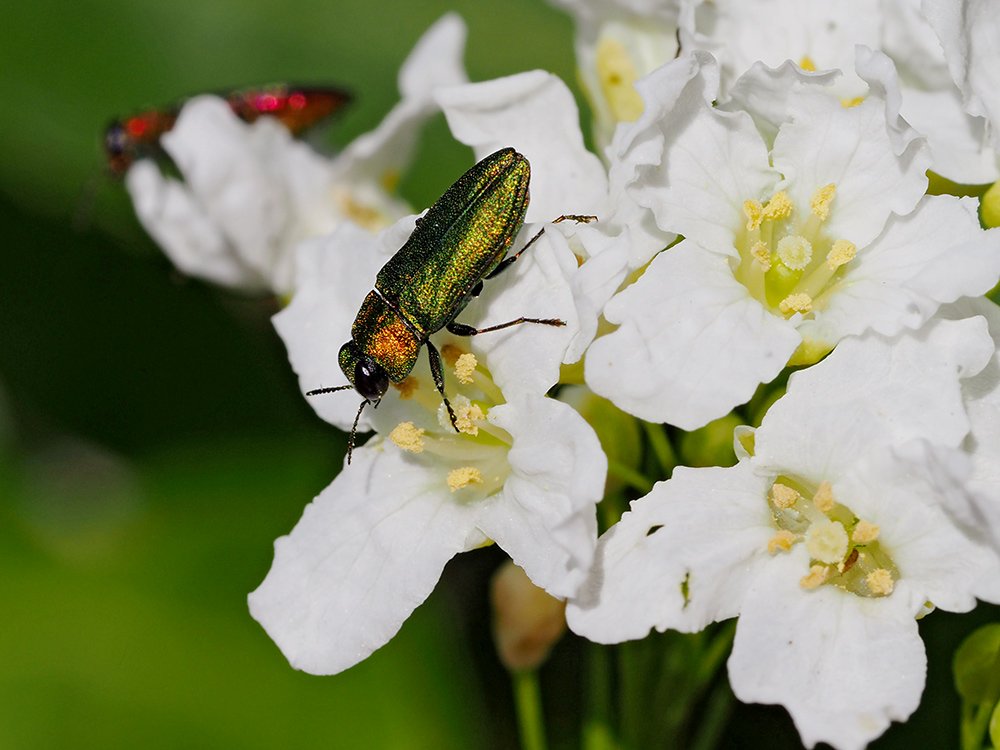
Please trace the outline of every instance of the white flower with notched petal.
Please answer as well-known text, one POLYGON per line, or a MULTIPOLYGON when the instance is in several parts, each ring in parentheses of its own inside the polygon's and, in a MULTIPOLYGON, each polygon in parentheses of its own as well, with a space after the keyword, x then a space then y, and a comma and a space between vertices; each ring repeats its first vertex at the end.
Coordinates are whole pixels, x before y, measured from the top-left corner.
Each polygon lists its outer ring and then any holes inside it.
MULTIPOLYGON (((577 263, 559 234, 541 237, 515 265, 487 284, 482 296, 459 315, 460 322, 480 327, 525 315, 566 320, 563 328, 527 324, 465 340, 445 333, 434 336, 446 364, 446 389, 457 416, 458 434, 452 427, 423 355, 411 376, 391 388, 376 409, 367 408, 361 428, 374 427, 378 435, 354 452, 352 464, 308 507, 292 534, 276 541, 274 565, 263 583, 249 598, 251 611, 296 668, 323 675, 349 668, 388 641, 433 588, 446 562, 456 554, 495 540, 537 584, 561 599, 575 593, 589 569, 596 540, 596 504, 602 496, 607 463, 594 431, 571 407, 543 395, 557 380, 561 362, 580 326, 568 277, 577 263)), ((291 304, 274 319, 304 390, 343 383, 336 352, 349 337, 353 318, 377 271, 415 225, 412 216, 377 237, 347 224, 328 238, 305 243, 300 249, 300 286, 291 304)), ((350 391, 310 399, 321 416, 339 426, 349 428, 359 401, 350 391)))
POLYGON ((319 155, 270 118, 262 118, 250 125, 238 119, 224 102, 214 97, 196 97, 185 105, 174 128, 162 138, 162 144, 184 178, 183 182, 163 175, 155 164, 141 160, 129 170, 125 180, 141 222, 181 271, 224 285, 250 291, 270 290, 284 295, 293 292, 295 246, 304 239, 325 234, 347 219, 376 231, 408 212, 407 206, 389 193, 412 154, 419 128, 436 111, 433 90, 465 81, 461 60, 465 36, 464 22, 456 15, 447 15, 426 32, 404 64, 399 77, 402 99, 375 130, 358 138, 331 161, 319 155))
POLYGON ((883 732, 892 720, 905 720, 919 703, 927 664, 915 620, 934 606, 954 612, 972 609, 977 595, 996 601, 1000 559, 996 550, 969 538, 950 519, 970 470, 967 457, 958 449, 970 426, 962 407, 962 382, 984 368, 994 348, 981 318, 945 322, 890 341, 874 335, 845 341, 822 364, 791 376, 787 394, 771 408, 758 431, 737 430, 739 463, 731 468, 680 469, 638 501, 599 541, 591 583, 566 610, 571 629, 599 643, 644 637, 651 628, 696 632, 712 622, 739 616, 729 670, 733 691, 742 701, 784 704, 808 747, 822 740, 838 748, 860 748, 883 732))
MULTIPOLYGON (((924 145, 893 109, 893 98, 876 85, 863 103, 847 109, 834 99, 809 94, 827 81, 821 76, 814 80, 787 66, 767 75, 790 80, 783 118, 778 117, 771 99, 762 111, 727 110, 711 106, 719 90, 715 61, 703 52, 674 61, 638 84, 647 106, 642 118, 618 132, 631 131, 632 142, 618 157, 636 177, 627 188, 635 202, 651 211, 661 229, 683 235, 685 240, 655 257, 636 282, 610 300, 603 313, 619 329, 595 341, 586 355, 586 379, 593 390, 633 415, 694 430, 749 399, 759 383, 771 381, 787 363, 812 364, 845 337, 873 330, 888 336, 924 324, 942 303, 986 292, 1000 276, 1000 234, 980 230, 974 200, 949 197, 925 197, 927 157, 924 145)), ((748 93, 743 99, 750 108, 757 99, 748 93)))

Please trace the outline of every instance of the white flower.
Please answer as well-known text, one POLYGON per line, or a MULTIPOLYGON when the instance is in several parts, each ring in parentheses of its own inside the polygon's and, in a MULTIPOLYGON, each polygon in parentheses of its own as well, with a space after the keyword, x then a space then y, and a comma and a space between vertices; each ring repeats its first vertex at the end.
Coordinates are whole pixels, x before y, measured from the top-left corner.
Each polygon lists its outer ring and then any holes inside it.
MULTIPOLYGON (((391 388, 376 408, 366 408, 360 429, 375 428, 377 436, 354 452, 353 463, 314 501, 290 535, 277 541, 274 565, 265 580, 250 597, 250 609, 296 668, 327 675, 348 668, 388 641, 434 586, 448 558, 493 540, 540 586, 561 599, 575 593, 589 568, 596 540, 595 506, 602 496, 607 462, 593 429, 569 406, 543 395, 558 379, 560 365, 580 326, 569 277, 577 263, 559 232, 548 232, 509 269, 486 284, 482 295, 457 317, 460 322, 478 327, 526 316, 564 319, 565 328, 527 324, 466 339, 443 333, 433 336, 446 364, 446 390, 457 416, 459 434, 453 430, 423 353, 411 376, 391 388)), ((336 359, 339 346, 349 339, 352 321, 377 272, 415 225, 411 216, 376 237, 347 223, 328 238, 303 243, 299 251, 300 284, 291 304, 274 318, 304 390, 346 382, 336 359)), ((350 391, 309 399, 320 415, 343 428, 350 427, 360 398, 350 391)))
POLYGON ((1000 571, 998 551, 971 540, 953 523, 947 510, 964 490, 970 464, 959 448, 969 429, 960 381, 982 370, 994 350, 981 318, 943 322, 891 341, 874 335, 844 341, 822 364, 791 376, 787 394, 770 409, 758 431, 737 430, 738 464, 732 468, 681 469, 639 501, 599 541, 591 583, 566 610, 571 630, 602 643, 644 637, 651 628, 697 631, 714 621, 739 616, 729 671, 733 691, 742 700, 786 705, 807 747, 823 740, 839 748, 860 748, 883 732, 892 720, 905 720, 918 704, 925 677, 925 656, 915 621, 932 607, 966 612, 1000 571))
POLYGON ((593 112, 595 139, 601 148, 609 143, 617 123, 634 121, 642 112, 642 101, 634 88, 634 83, 676 55, 678 4, 677 0, 551 0, 554 4, 562 7, 573 16, 576 28, 575 46, 579 77, 593 112))
POLYGON ((684 235, 684 241, 655 257, 636 282, 611 299, 603 313, 619 329, 593 342, 586 359, 587 384, 624 410, 648 420, 695 429, 749 399, 759 383, 771 381, 791 359, 800 364, 814 363, 844 337, 874 330, 887 336, 924 324, 942 303, 987 291, 1000 275, 1000 234, 979 229, 975 200, 925 196, 927 156, 920 140, 893 109, 892 89, 875 85, 863 103, 847 109, 831 98, 809 94, 827 79, 804 77, 790 65, 776 71, 754 70, 751 77, 787 80, 784 118, 778 117, 774 101, 745 93, 746 107, 766 99, 767 109, 751 113, 711 106, 718 93, 718 72, 711 57, 698 52, 667 65, 639 84, 647 108, 638 122, 620 128, 619 135, 631 131, 632 144, 618 157, 637 178, 627 188, 635 202, 651 211, 661 229, 684 235))
POLYGON ((423 36, 400 71, 401 101, 375 130, 358 138, 331 161, 317 154, 271 118, 261 118, 251 125, 241 121, 216 97, 196 97, 185 105, 174 128, 162 138, 162 145, 183 175, 183 182, 163 175, 155 164, 142 160, 131 168, 125 179, 140 221, 181 271, 225 285, 252 291, 269 290, 288 295, 293 290, 295 245, 305 239, 327 233, 347 219, 375 231, 408 212, 405 205, 386 191, 409 161, 421 124, 436 111, 432 93, 437 86, 453 85, 466 79, 460 63, 466 30, 459 16, 446 15, 423 36))

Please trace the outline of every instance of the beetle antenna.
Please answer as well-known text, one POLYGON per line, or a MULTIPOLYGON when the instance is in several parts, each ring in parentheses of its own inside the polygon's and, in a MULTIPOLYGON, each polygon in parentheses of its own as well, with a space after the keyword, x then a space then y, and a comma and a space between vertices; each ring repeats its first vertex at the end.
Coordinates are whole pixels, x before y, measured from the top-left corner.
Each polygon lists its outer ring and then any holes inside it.
POLYGON ((325 394, 352 388, 354 387, 349 384, 336 387, 330 387, 315 389, 306 392, 305 396, 311 396, 325 394))
POLYGON ((369 403, 369 400, 365 399, 361 403, 352 426, 348 445, 347 462, 350 466, 353 450, 355 444, 356 432, 360 417, 365 405, 369 403))

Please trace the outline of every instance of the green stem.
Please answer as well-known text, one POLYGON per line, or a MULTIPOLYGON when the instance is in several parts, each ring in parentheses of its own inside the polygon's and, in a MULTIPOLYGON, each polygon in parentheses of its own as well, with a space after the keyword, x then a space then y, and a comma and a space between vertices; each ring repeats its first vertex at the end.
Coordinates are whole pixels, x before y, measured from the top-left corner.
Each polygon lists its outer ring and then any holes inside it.
POLYGON ((963 713, 961 730, 962 750, 982 750, 994 705, 987 702, 973 706, 967 703, 963 707, 963 713))
POLYGON ((624 464, 609 458, 608 463, 608 473, 623 483, 644 494, 647 494, 652 489, 653 483, 640 472, 624 464))
POLYGON ((546 750, 546 745, 540 689, 537 670, 524 670, 512 673, 512 678, 516 709, 520 733, 522 750, 546 750))
POLYGON ((676 455, 662 425, 641 421, 644 431, 665 478, 670 476, 677 462, 676 455))
POLYGON ((725 727, 727 719, 732 707, 733 695, 727 681, 721 680, 716 685, 709 696, 707 704, 690 745, 690 750, 711 750, 716 747, 725 727))
POLYGON ((589 690, 587 711, 582 734, 582 750, 617 750, 617 746, 611 726, 611 694, 610 690, 611 674, 609 661, 611 655, 608 647, 597 644, 589 644, 589 666, 587 681, 589 690))

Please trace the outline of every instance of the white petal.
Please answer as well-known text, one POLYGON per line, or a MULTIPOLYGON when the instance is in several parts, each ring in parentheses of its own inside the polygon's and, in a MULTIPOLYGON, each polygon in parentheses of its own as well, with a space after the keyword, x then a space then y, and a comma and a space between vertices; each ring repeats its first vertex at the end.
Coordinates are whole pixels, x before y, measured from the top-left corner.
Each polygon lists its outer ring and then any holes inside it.
POLYGON ((395 179, 410 162, 422 126, 438 109, 433 95, 437 89, 461 84, 467 80, 462 63, 467 31, 463 20, 457 14, 448 13, 432 25, 417 42, 400 71, 399 84, 402 99, 386 116, 376 129, 356 138, 334 161, 334 171, 341 183, 350 184, 367 181, 376 185, 395 179))
POLYGON ((437 98, 455 138, 473 148, 478 160, 505 146, 511 146, 527 157, 531 165, 531 200, 526 218, 528 222, 550 221, 563 214, 590 214, 602 216, 606 214, 607 180, 601 161, 584 147, 576 105, 568 88, 554 75, 538 70, 490 81, 440 90, 437 98))
POLYGON ((732 617, 739 612, 744 596, 761 567, 769 563, 766 544, 774 532, 766 499, 768 481, 754 474, 747 463, 728 468, 677 469, 672 479, 657 484, 647 496, 633 502, 630 511, 600 539, 591 578, 578 597, 567 605, 567 620, 573 631, 597 642, 608 643, 645 637, 651 628, 697 631, 711 622, 732 617))
POLYGON ((876 97, 870 97, 854 108, 845 108, 833 99, 818 105, 816 101, 799 102, 794 122, 784 126, 776 138, 773 153, 774 166, 786 176, 789 195, 801 215, 808 215, 811 197, 817 190, 831 183, 836 184, 836 194, 824 230, 830 238, 850 240, 860 248, 872 241, 883 229, 891 213, 905 214, 911 211, 925 191, 929 156, 922 139, 910 140, 902 153, 897 155, 893 147, 892 123, 887 123, 885 104, 876 97))
POLYGON ((791 469, 814 481, 833 480, 877 447, 925 437, 943 445, 959 446, 970 426, 962 403, 961 378, 973 376, 985 366, 993 350, 981 318, 957 322, 943 320, 916 333, 889 340, 872 334, 842 341, 823 362, 791 375, 786 394, 769 409, 755 435, 755 460, 776 470, 791 469))
POLYGON ((595 341, 586 355, 586 379, 589 386, 627 412, 647 420, 674 424, 685 429, 696 429, 749 399, 758 385, 777 376, 801 340, 792 325, 768 312, 733 278, 726 257, 705 250, 688 240, 658 255, 638 281, 613 298, 604 309, 607 321, 621 325, 618 330, 595 341))
POLYGON ((697 52, 670 63, 636 84, 647 108, 637 122, 619 128, 612 146, 622 164, 623 177, 611 176, 612 186, 620 179, 636 203, 651 210, 661 230, 679 233, 713 251, 734 255, 734 234, 745 220, 741 211, 745 199, 766 200, 779 176, 770 166, 766 145, 746 112, 723 112, 710 106, 717 93, 717 72, 712 57, 697 52), (623 178, 631 172, 637 176, 633 182, 623 178))
MULTIPOLYGON (((591 318, 589 329, 596 329, 596 310, 585 306, 578 311, 571 280, 577 271, 577 261, 563 237, 551 227, 510 267, 495 278, 486 281, 483 293, 458 315, 459 322, 481 328, 527 317, 562 320, 566 325, 561 327, 530 323, 521 324, 504 330, 476 335, 470 342, 475 352, 485 356, 494 381, 508 394, 514 390, 543 394, 558 381, 560 367, 569 348, 580 333, 580 312, 591 318)), ((527 226, 513 246, 519 248, 539 230, 539 226, 527 226)))
POLYGON ((558 598, 575 595, 592 563, 597 537, 596 506, 603 495, 607 461, 594 431, 570 406, 552 399, 532 395, 492 408, 487 416, 490 422, 508 431, 514 439, 508 457, 511 473, 499 494, 486 500, 476 512, 477 524, 484 534, 493 539, 525 570, 534 583, 558 598))
POLYGON ((241 260, 219 228, 205 213, 204 209, 185 184, 163 176, 156 164, 148 160, 141 160, 131 167, 126 176, 126 184, 140 222, 182 273, 233 287, 254 291, 264 290, 267 286, 261 275, 241 260))
POLYGON ((892 218, 881 235, 861 251, 842 282, 843 287, 832 294, 828 308, 816 317, 816 324, 800 326, 803 335, 832 340, 871 328, 885 335, 893 335, 904 328, 918 328, 932 316, 940 304, 954 301, 962 296, 983 294, 995 284, 1000 276, 1000 230, 983 231, 978 223, 976 199, 948 196, 925 196, 911 215, 892 218))
POLYGON ((334 674, 354 665, 390 640, 411 612, 430 594, 447 560, 469 547, 472 510, 450 500, 442 479, 409 462, 397 451, 365 447, 355 450, 353 463, 307 507, 290 535, 276 540, 274 564, 261 586, 249 596, 250 614, 261 623, 294 667, 315 674, 334 674))
POLYGON ((992 123, 994 148, 1000 149, 1000 58, 1000 4, 995 0, 923 0, 922 9, 940 38, 953 78, 963 92, 966 109, 970 114, 987 117, 992 123))
POLYGON ((926 657, 913 614, 895 595, 880 599, 863 599, 829 586, 806 592, 798 583, 808 565, 804 551, 798 548, 790 554, 776 556, 748 590, 728 665, 731 687, 741 701, 784 705, 788 709, 807 748, 824 741, 842 750, 859 749, 886 730, 891 721, 905 721, 918 705, 925 681, 926 657))
MULTIPOLYGON (((292 367, 297 374, 303 392, 319 388, 340 386, 349 382, 340 369, 338 355, 340 347, 351 338, 351 327, 365 297, 373 288, 376 275, 395 249, 395 231, 389 231, 377 237, 348 222, 343 224, 331 235, 306 242, 299 246, 297 291, 290 304, 273 318, 273 322, 287 349, 292 367)), ((308 401, 320 417, 344 430, 350 429, 356 414, 360 397, 351 389, 343 392, 310 397, 308 401)), ((364 414, 359 424, 359 431, 366 431, 370 422, 364 414)), ((399 223, 412 232, 413 216, 399 223)))
POLYGON ((274 282, 279 269, 289 275, 282 265, 296 244, 303 239, 330 231, 336 222, 335 207, 331 198, 331 174, 328 162, 303 143, 294 139, 288 130, 272 118, 262 118, 251 124, 241 122, 225 102, 215 97, 196 97, 185 104, 174 128, 162 137, 162 144, 180 170, 189 189, 244 263, 281 291, 289 291, 274 282))

